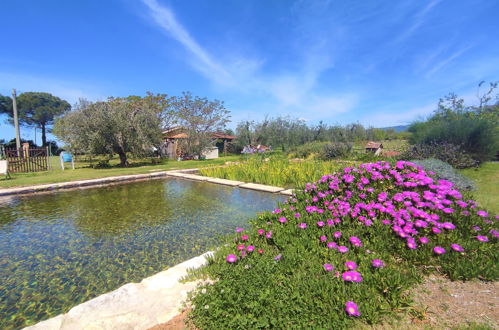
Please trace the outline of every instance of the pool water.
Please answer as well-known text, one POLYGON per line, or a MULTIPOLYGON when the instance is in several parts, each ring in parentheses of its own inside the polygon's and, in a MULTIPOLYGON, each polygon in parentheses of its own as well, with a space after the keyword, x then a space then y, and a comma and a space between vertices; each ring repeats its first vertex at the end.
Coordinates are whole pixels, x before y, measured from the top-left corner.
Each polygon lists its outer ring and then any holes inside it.
POLYGON ((162 179, 116 185, 104 187, 8 198, 0 201, 0 329, 17 329, 68 311, 71 307, 130 282, 135 282, 204 252, 220 243, 222 235, 232 231, 238 226, 244 226, 257 212, 271 209, 284 200, 282 196, 201 182, 178 179, 162 179))

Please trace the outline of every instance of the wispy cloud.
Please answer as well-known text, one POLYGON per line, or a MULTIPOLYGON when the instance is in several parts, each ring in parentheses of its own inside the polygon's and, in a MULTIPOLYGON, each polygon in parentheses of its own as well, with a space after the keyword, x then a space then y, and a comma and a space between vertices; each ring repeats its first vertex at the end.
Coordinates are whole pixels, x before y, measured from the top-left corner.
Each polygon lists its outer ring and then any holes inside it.
POLYGON ((167 6, 162 6, 155 0, 143 0, 143 3, 148 7, 151 16, 155 22, 163 31, 183 45, 191 54, 195 59, 194 66, 209 78, 214 79, 221 83, 227 81, 227 79, 231 78, 229 73, 225 70, 223 66, 218 63, 209 55, 207 51, 200 46, 183 26, 179 23, 171 10, 167 6))
POLYGON ((274 102, 265 102, 265 108, 272 109, 272 114, 294 114, 299 117, 310 117, 310 111, 321 115, 333 114, 350 110, 358 99, 350 93, 346 95, 336 94, 332 95, 319 92, 315 90, 320 75, 325 71, 334 67, 334 63, 331 57, 330 38, 316 36, 309 47, 302 47, 307 50, 299 57, 300 62, 295 64, 292 70, 283 70, 278 74, 270 74, 262 72, 263 60, 232 53, 228 51, 223 59, 210 53, 210 51, 201 45, 177 19, 172 9, 160 3, 156 0, 142 0, 146 6, 150 16, 159 28, 168 36, 179 42, 191 55, 188 64, 208 79, 214 83, 216 88, 228 89, 232 91, 245 94, 250 93, 269 96, 274 102))
POLYGON ((445 58, 439 61, 435 64, 432 67, 432 68, 425 73, 425 78, 429 78, 437 72, 447 66, 459 57, 469 50, 473 46, 468 46, 454 52, 445 58))
POLYGON ((402 32, 395 40, 395 42, 400 42, 404 41, 413 35, 420 27, 424 25, 427 15, 431 12, 433 8, 439 4, 443 0, 432 0, 424 7, 415 14, 413 18, 412 22, 409 27, 402 32))

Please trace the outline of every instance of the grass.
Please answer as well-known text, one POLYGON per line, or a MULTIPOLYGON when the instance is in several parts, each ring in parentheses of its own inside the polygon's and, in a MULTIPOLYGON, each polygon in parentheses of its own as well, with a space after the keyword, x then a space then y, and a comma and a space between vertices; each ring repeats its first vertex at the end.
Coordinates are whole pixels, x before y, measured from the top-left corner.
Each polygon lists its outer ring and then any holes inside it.
POLYGON ((326 174, 335 172, 344 167, 353 165, 359 162, 337 160, 333 161, 310 160, 302 161, 294 161, 280 157, 276 157, 264 158, 256 156, 251 158, 247 161, 225 167, 209 167, 200 170, 200 173, 207 176, 240 181, 258 183, 289 188, 295 188, 303 186, 308 182, 312 182, 326 174))
POLYGON ((82 159, 79 161, 75 162, 75 170, 70 169, 70 165, 66 164, 66 170, 62 171, 60 165, 58 156, 55 156, 50 159, 51 171, 28 173, 15 173, 11 174, 12 178, 8 180, 4 178, 0 179, 0 188, 5 188, 25 186, 91 179, 122 175, 140 174, 176 169, 182 169, 203 167, 207 166, 222 165, 227 161, 236 161, 240 159, 240 156, 228 156, 210 160, 199 160, 184 161, 166 160, 159 164, 152 164, 150 160, 132 160, 129 167, 117 167, 118 160, 113 158, 110 162, 112 168, 98 169, 91 168, 91 164, 96 164, 97 160, 82 159))
POLYGON ((473 180, 477 186, 477 190, 473 194, 476 201, 480 203, 482 206, 495 214, 499 214, 499 162, 488 162, 483 164, 478 168, 460 170, 459 172, 473 180))

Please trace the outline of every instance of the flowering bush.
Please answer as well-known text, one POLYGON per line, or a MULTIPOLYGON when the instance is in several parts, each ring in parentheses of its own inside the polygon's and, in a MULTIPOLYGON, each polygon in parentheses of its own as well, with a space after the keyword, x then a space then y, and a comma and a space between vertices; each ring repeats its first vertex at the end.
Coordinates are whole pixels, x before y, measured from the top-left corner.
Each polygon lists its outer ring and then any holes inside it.
POLYGON ((342 172, 324 176, 315 183, 308 183, 303 190, 273 211, 259 215, 247 230, 240 230, 219 249, 206 267, 198 271, 197 276, 205 275, 215 280, 214 284, 204 286, 192 297, 193 309, 191 316, 197 328, 344 328, 353 326, 354 322, 377 323, 386 314, 408 306, 411 297, 406 292, 421 280, 424 272, 430 270, 442 272, 452 279, 464 280, 474 278, 497 281, 497 240, 499 233, 494 227, 496 219, 467 199, 449 181, 439 180, 412 162, 400 161, 393 165, 387 162, 370 163, 344 168, 342 172))

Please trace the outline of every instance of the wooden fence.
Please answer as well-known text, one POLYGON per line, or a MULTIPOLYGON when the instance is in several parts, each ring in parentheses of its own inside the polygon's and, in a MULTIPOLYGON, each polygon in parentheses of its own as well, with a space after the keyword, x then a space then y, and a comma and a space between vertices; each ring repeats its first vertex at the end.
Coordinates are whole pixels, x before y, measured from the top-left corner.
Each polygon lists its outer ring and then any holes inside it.
POLYGON ((18 149, 12 148, 14 149, 5 148, 3 153, 5 157, 8 161, 8 169, 10 173, 32 172, 45 171, 49 170, 49 158, 48 147, 44 148, 24 148, 18 149))

